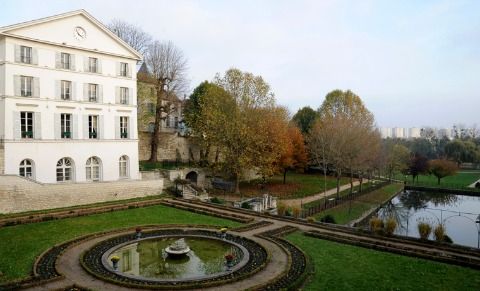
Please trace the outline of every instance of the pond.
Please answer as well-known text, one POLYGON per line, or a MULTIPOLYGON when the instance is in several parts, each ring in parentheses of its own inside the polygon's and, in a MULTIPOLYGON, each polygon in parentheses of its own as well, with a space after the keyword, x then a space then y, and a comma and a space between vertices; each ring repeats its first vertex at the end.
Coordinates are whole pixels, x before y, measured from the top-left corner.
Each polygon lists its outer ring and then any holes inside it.
POLYGON ((186 255, 180 256, 174 256, 168 255, 164 250, 180 238, 178 237, 159 237, 151 239, 142 240, 122 246, 108 255, 108 264, 112 267, 111 257, 116 256, 121 259, 118 262, 118 272, 127 277, 136 277, 157 280, 186 280, 206 277, 226 272, 227 268, 224 257, 228 254, 233 254, 235 258, 233 264, 237 264, 243 257, 243 253, 240 248, 230 243, 221 240, 190 236, 184 238, 190 250, 186 255))
MULTIPOLYGON (((375 215, 383 219, 390 217, 396 218, 397 224, 396 234, 419 238, 417 226, 418 222, 426 222, 432 225, 432 234, 430 239, 434 239, 433 234, 433 228, 442 222, 445 226, 447 235, 452 239, 455 244, 463 245, 473 247, 478 247, 480 236, 478 223, 480 211, 480 197, 431 192, 409 191, 399 194, 377 211, 375 215)), ((369 223, 365 220, 364 225, 369 223)))

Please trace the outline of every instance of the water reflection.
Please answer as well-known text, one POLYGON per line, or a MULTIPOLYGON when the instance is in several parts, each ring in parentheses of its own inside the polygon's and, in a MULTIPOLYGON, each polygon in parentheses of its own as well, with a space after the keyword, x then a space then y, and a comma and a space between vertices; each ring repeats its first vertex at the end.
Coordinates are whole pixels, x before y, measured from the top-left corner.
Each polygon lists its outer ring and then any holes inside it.
POLYGON ((170 279, 186 279, 218 273, 226 270, 225 261, 225 255, 230 253, 235 255, 236 259, 234 263, 240 261, 242 254, 241 250, 231 244, 221 241, 208 239, 188 237, 184 239, 191 249, 189 253, 181 257, 171 257, 163 250, 179 238, 160 238, 145 240, 127 245, 119 249, 110 255, 109 262, 111 257, 116 256, 120 258, 119 265, 119 272, 135 276, 139 276, 147 278, 170 279))
MULTIPOLYGON (((396 234, 405 235, 413 237, 419 237, 417 226, 418 222, 426 222, 432 225, 432 228, 439 224, 444 224, 448 235, 454 243, 468 246, 477 247, 479 240, 479 225, 475 223, 480 212, 480 197, 430 192, 408 191, 398 195, 379 209, 376 215, 383 219, 393 217, 397 222, 396 234)), ((433 235, 429 239, 433 239, 433 235)))

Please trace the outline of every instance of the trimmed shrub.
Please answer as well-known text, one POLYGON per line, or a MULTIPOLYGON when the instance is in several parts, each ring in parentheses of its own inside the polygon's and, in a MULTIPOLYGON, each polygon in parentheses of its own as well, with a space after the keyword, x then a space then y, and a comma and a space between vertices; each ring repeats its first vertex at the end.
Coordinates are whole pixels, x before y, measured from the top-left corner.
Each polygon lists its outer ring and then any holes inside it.
POLYGON ((222 204, 225 202, 217 197, 214 197, 210 199, 210 201, 211 203, 222 204))
POLYGON ((438 242, 444 242, 446 234, 446 229, 444 225, 442 224, 438 224, 435 228, 433 232, 434 234, 435 240, 438 242))
POLYGON ((332 215, 328 214, 326 215, 322 217, 321 217, 320 221, 326 223, 336 224, 335 218, 332 215))
POLYGON ((430 224, 429 223, 421 222, 419 223, 418 224, 418 231, 421 239, 424 240, 428 240, 429 237, 432 230, 432 228, 430 224))
POLYGON ((241 208, 246 209, 251 209, 251 207, 249 203, 248 202, 244 202, 241 204, 241 208))
POLYGON ((379 233, 382 231, 383 225, 383 221, 379 218, 374 216, 374 217, 371 218, 369 222, 370 230, 375 233, 379 233))
POLYGON ((301 212, 301 208, 297 206, 293 206, 295 207, 292 207, 292 211, 293 217, 298 218, 300 217, 301 212))
POLYGON ((397 226, 397 222, 392 216, 385 221, 384 230, 386 235, 391 236, 395 231, 397 226))
POLYGON ((286 205, 282 203, 279 203, 277 206, 277 211, 278 215, 283 216, 285 215, 286 211, 286 205))
POLYGON ((317 220, 313 217, 310 216, 306 218, 306 221, 309 223, 313 223, 317 220))

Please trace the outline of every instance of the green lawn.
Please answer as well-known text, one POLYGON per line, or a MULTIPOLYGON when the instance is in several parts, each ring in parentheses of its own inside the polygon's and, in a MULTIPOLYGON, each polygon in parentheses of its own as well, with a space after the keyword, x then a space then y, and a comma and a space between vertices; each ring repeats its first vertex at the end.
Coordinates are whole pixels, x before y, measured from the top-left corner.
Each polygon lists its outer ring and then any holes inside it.
POLYGON ((203 224, 234 227, 241 224, 232 221, 194 213, 160 205, 147 207, 125 210, 93 215, 14 226, 0 228, 0 270, 3 274, 0 278, 0 282, 23 278, 29 275, 36 257, 53 245, 84 235, 96 232, 147 224, 203 224))
POLYGON ((299 233, 288 235, 287 239, 299 247, 310 256, 314 264, 315 272, 311 281, 307 282, 304 290, 440 290, 480 290, 480 271, 441 263, 383 252, 327 241, 305 236, 299 233))
MULTIPOLYGON (((476 181, 480 179, 480 171, 471 170, 469 171, 460 171, 454 176, 449 176, 441 179, 440 186, 451 187, 466 187, 470 185, 476 181)), ((418 183, 428 185, 437 186, 437 178, 433 175, 418 175, 418 183)), ((405 175, 397 174, 395 178, 402 181, 405 180, 405 175)), ((412 176, 408 174, 407 179, 407 183, 412 183, 412 176)), ((415 179, 415 185, 417 182, 415 179)))
MULTIPOLYGON (((266 190, 279 198, 301 198, 313 195, 324 191, 324 176, 321 174, 305 174, 290 172, 287 175, 286 184, 283 184, 283 175, 275 176, 268 179, 267 180, 266 190)), ((240 188, 245 197, 255 197, 266 192, 259 187, 260 180, 253 180, 255 181, 241 183, 240 188)), ((336 181, 335 177, 327 176, 326 181, 327 190, 336 187, 336 181)), ((349 183, 349 178, 342 177, 340 181, 341 185, 349 183)))
MULTIPOLYGON (((325 202, 325 198, 320 198, 322 199, 315 200, 311 202, 303 204, 303 208, 309 208, 314 207, 318 205, 323 205, 325 202)), ((342 191, 340 191, 338 197, 348 196, 346 195, 350 194, 350 192, 350 187, 342 191)), ((364 182, 362 186, 362 191, 366 190, 373 185, 371 182, 364 182)), ((353 192, 359 191, 360 185, 357 185, 353 187, 353 192)), ((332 196, 328 196, 327 199, 330 199, 336 197, 336 193, 332 196)))
POLYGON ((348 201, 338 206, 319 213, 314 217, 318 220, 322 217, 329 214, 333 216, 337 224, 346 224, 352 221, 361 217, 363 213, 373 208, 378 206, 382 203, 387 200, 400 191, 404 186, 400 184, 391 184, 384 187, 374 191, 361 196, 354 200, 350 202, 348 201))

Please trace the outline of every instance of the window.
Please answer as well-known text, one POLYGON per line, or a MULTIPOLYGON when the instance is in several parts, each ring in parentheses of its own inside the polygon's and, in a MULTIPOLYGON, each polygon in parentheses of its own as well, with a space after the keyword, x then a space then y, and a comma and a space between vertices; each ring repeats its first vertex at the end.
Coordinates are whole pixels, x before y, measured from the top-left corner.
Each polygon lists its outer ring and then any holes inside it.
POLYGON ((128 63, 125 63, 121 62, 120 65, 120 76, 127 77, 128 73, 128 63))
POLYGON ((73 166, 72 168, 73 163, 71 159, 67 158, 61 158, 57 163, 56 170, 56 174, 57 182, 60 182, 71 181, 73 177, 73 166))
POLYGON ((69 139, 72 135, 71 128, 71 124, 72 116, 73 115, 69 114, 62 113, 61 116, 60 120, 61 122, 61 138, 69 139))
POLYGON ((72 84, 72 82, 70 81, 61 81, 61 99, 64 100, 71 100, 72 84))
POLYGON ((94 115, 89 115, 88 118, 88 124, 89 138, 92 139, 96 139, 98 136, 98 116, 94 115))
POLYGON ((96 73, 98 73, 98 60, 97 58, 89 57, 88 62, 89 62, 88 64, 89 72, 96 73))
POLYGON ((122 116, 120 118, 120 137, 126 139, 124 138, 128 138, 128 117, 122 116))
POLYGON ((28 178, 33 178, 33 165, 32 161, 28 159, 25 159, 20 162, 19 171, 19 175, 28 178))
POLYGON ((155 104, 151 102, 147 103, 147 109, 148 113, 153 114, 155 113, 155 104))
POLYGON ((33 77, 26 76, 22 76, 20 77, 21 95, 23 97, 31 97, 32 95, 32 89, 33 77))
POLYGON ((24 46, 20 46, 20 61, 21 63, 32 64, 32 48, 30 47, 24 46))
POLYGON ((89 84, 88 88, 89 100, 91 102, 95 102, 97 101, 98 91, 98 85, 96 84, 89 84))
POLYGON ((176 115, 174 118, 174 127, 177 128, 178 128, 179 123, 178 118, 176 115))
POLYGON ((126 178, 129 176, 128 173, 128 158, 125 154, 124 156, 121 156, 119 160, 119 177, 122 178, 126 178))
POLYGON ((129 94, 128 88, 124 87, 120 87, 120 103, 123 104, 128 104, 128 98, 129 100, 128 92, 129 94))
POLYGON ((71 68, 71 55, 67 53, 61 53, 61 68, 64 69, 70 70, 71 68))
POLYGON ((99 181, 100 179, 100 163, 98 158, 94 157, 90 157, 87 161, 86 166, 86 180, 93 181, 99 181))
POLYGON ((21 137, 24 138, 33 138, 33 131, 34 113, 32 112, 22 112, 20 113, 21 125, 21 137))
POLYGON ((166 127, 170 127, 170 116, 167 116, 165 120, 166 126, 166 127))

